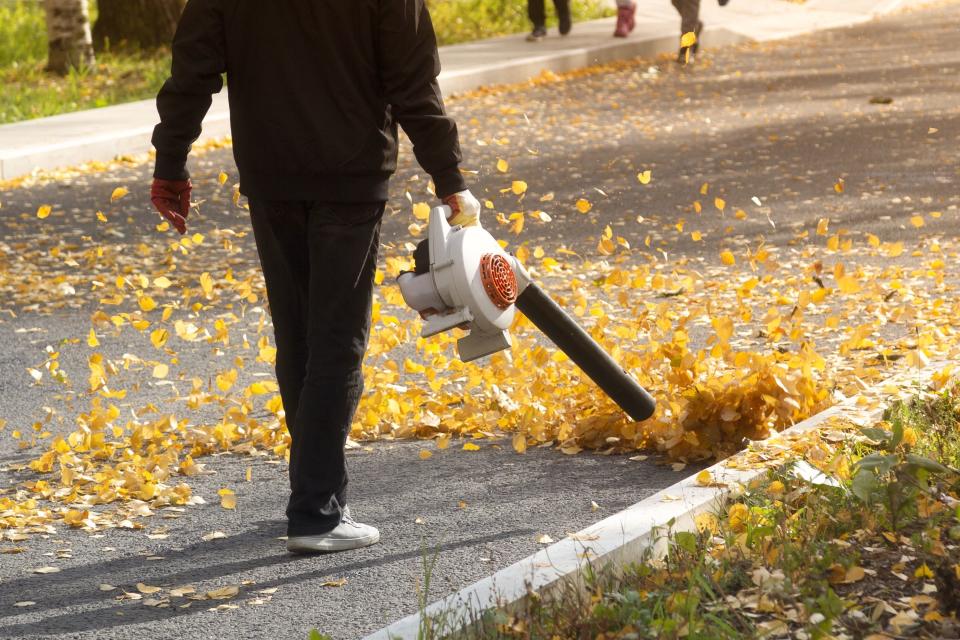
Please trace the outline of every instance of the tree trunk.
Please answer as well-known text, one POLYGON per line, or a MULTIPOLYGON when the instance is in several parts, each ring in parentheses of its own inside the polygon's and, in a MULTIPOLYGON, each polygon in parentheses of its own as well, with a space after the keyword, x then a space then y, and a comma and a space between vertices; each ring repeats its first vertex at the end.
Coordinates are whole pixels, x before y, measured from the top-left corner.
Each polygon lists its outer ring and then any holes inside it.
POLYGON ((94 45, 99 52, 112 47, 131 47, 141 49, 152 49, 170 44, 186 0, 98 0, 99 15, 93 30, 94 45))
POLYGON ((48 59, 47 70, 64 76, 70 69, 93 65, 95 60, 92 44, 87 0, 45 0, 46 21, 48 36, 48 59))

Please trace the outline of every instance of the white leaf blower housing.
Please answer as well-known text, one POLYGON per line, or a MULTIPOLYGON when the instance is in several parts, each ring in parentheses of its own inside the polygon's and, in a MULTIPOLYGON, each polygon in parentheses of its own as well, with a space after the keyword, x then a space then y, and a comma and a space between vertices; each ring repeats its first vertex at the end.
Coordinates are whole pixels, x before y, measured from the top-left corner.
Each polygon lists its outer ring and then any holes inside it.
POLYGON ((427 337, 458 327, 470 330, 469 335, 457 341, 461 360, 470 361, 510 347, 508 330, 516 312, 514 304, 520 291, 517 275, 521 270, 515 258, 507 254, 496 240, 480 226, 453 227, 446 221, 451 209, 442 205, 431 210, 428 229, 429 271, 424 273, 404 272, 398 281, 405 302, 427 318, 421 335, 427 337))

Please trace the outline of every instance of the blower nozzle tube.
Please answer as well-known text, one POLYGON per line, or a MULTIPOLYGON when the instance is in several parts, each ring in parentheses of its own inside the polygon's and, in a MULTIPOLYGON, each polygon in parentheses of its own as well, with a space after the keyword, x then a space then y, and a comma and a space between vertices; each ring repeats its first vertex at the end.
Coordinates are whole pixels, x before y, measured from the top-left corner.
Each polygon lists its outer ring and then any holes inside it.
POLYGON ((590 335, 563 311, 541 288, 531 281, 516 300, 516 307, 569 357, 615 402, 635 421, 644 421, 654 413, 655 402, 651 395, 644 389, 595 342, 590 335))

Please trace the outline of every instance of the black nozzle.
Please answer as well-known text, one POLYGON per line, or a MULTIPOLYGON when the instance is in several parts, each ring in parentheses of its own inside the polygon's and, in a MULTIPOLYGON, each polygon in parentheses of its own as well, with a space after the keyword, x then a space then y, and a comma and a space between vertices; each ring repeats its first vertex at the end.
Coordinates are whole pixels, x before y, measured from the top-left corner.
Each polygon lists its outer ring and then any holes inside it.
POLYGON ((541 289, 536 284, 530 283, 519 296, 516 302, 517 308, 525 315, 569 357, 616 403, 635 421, 642 421, 652 416, 655 410, 655 399, 644 389, 597 344, 587 332, 582 328, 541 289))

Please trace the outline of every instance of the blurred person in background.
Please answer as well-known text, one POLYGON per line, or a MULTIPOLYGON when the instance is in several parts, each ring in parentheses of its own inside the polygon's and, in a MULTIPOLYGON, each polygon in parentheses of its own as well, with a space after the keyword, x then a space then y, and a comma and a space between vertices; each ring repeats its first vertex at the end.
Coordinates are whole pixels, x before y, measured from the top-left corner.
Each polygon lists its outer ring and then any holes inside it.
POLYGON ((631 0, 617 0, 617 20, 614 33, 614 37, 627 37, 633 30, 635 26, 635 16, 637 4, 631 0))
MULTIPOLYGON (((692 63, 699 48, 700 35, 704 26, 703 22, 699 19, 700 0, 670 0, 681 17, 681 45, 678 53, 677 62, 681 64, 692 63), (692 44, 684 45, 683 35, 692 33, 696 36, 692 44)), ((727 5, 730 0, 718 0, 718 4, 722 7, 727 5)))
MULTIPOLYGON (((530 19, 533 24, 533 29, 526 39, 530 42, 538 42, 547 35, 546 25, 545 0, 528 0, 528 14, 530 19)), ((570 7, 570 0, 553 0, 559 23, 559 32, 562 37, 566 35, 570 32, 572 25, 572 21, 570 7)))

